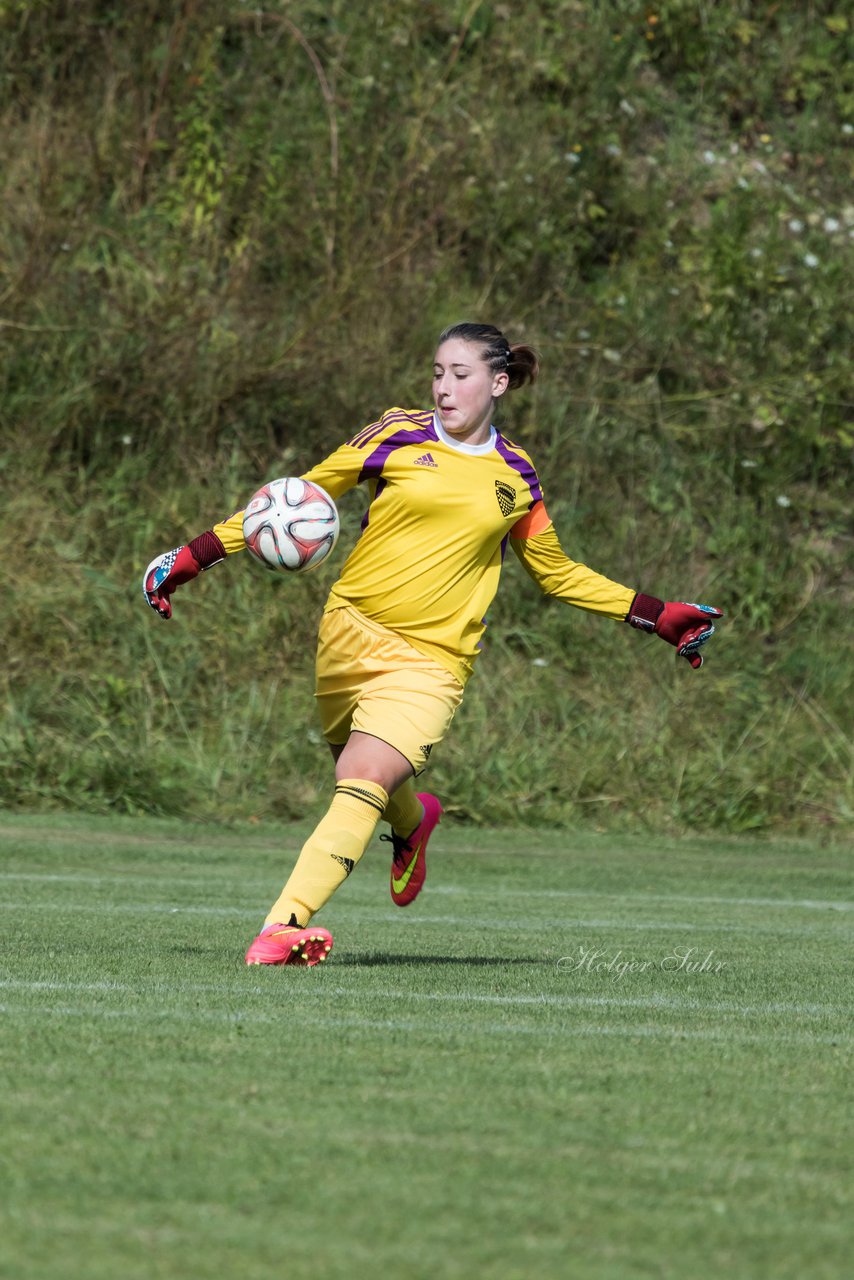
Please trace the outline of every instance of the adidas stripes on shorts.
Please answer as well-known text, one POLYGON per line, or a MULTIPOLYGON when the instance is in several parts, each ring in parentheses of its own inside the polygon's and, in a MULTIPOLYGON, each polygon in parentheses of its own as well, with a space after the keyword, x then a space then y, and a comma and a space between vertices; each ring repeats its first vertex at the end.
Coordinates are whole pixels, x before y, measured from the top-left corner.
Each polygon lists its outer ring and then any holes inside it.
POLYGON ((410 761, 416 774, 425 767, 432 748, 442 740, 463 697, 463 687, 449 671, 413 647, 409 642, 348 606, 331 609, 323 615, 319 631, 316 672, 316 693, 323 733, 330 745, 344 745, 352 731, 370 734, 393 746, 410 761))

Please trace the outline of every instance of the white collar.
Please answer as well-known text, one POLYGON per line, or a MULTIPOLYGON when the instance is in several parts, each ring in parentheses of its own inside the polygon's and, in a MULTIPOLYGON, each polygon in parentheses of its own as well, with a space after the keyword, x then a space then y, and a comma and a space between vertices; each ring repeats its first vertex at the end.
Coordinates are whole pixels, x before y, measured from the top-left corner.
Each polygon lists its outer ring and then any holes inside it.
POLYGON ((455 440, 445 431, 436 412, 434 410, 433 421, 434 429, 439 440, 451 448, 459 452, 472 455, 481 455, 491 452, 495 447, 497 432, 493 425, 490 425, 490 435, 488 440, 480 445, 469 444, 455 440))

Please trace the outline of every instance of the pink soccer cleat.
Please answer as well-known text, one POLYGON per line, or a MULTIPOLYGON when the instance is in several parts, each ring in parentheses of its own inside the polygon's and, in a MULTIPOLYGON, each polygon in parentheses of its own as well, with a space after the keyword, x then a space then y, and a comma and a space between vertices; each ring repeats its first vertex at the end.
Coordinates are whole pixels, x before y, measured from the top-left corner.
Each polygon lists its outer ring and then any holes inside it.
POLYGON ((438 798, 428 793, 419 793, 418 798, 424 807, 424 816, 420 824, 408 838, 404 839, 394 833, 382 838, 391 839, 393 846, 390 881, 391 899, 399 906, 409 905, 418 895, 426 879, 426 849, 429 838, 441 818, 443 810, 438 798))
POLYGON ((273 965, 298 964, 313 966, 326 959, 333 945, 332 935, 323 928, 271 923, 262 930, 249 947, 245 959, 247 965, 273 965))

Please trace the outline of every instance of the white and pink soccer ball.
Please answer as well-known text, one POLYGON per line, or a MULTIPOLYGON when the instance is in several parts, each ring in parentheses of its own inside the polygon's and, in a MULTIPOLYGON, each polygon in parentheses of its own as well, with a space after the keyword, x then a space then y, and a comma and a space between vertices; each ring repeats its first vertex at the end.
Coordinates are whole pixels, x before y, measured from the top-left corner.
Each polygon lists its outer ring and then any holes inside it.
POLYGON ((266 483, 252 496, 244 512, 243 532, 248 550, 265 567, 296 572, 310 571, 326 559, 336 544, 340 529, 338 513, 334 501, 320 486, 300 478, 286 477, 266 483))

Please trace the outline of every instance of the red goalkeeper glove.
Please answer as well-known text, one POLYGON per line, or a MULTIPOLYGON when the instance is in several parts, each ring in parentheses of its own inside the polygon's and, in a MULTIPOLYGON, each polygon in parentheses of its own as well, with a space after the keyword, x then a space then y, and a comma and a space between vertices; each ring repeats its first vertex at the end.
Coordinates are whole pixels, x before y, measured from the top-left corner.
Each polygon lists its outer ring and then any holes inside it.
POLYGON ((210 530, 193 539, 189 544, 174 549, 158 557, 149 564, 143 578, 143 593, 146 601, 163 619, 169 619, 172 614, 171 595, 175 588, 191 580, 203 570, 225 559, 225 550, 219 538, 210 530))
POLYGON ((676 647, 678 655, 686 658, 696 670, 703 665, 703 657, 700 651, 714 633, 715 629, 712 620, 724 616, 721 611, 711 606, 678 602, 664 602, 657 598, 639 593, 634 598, 626 620, 631 626, 653 632, 676 647))

